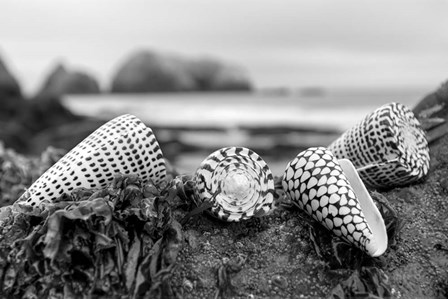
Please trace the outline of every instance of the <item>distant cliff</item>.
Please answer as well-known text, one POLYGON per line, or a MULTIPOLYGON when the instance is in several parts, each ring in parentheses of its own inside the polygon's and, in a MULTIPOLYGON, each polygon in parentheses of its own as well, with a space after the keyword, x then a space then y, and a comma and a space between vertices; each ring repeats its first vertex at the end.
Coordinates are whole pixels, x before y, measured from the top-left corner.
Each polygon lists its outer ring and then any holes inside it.
POLYGON ((252 85, 246 73, 242 68, 211 59, 189 60, 185 58, 181 57, 165 55, 150 51, 141 51, 133 54, 119 67, 112 81, 111 88, 111 92, 118 93, 170 92, 191 91, 251 91, 252 85))

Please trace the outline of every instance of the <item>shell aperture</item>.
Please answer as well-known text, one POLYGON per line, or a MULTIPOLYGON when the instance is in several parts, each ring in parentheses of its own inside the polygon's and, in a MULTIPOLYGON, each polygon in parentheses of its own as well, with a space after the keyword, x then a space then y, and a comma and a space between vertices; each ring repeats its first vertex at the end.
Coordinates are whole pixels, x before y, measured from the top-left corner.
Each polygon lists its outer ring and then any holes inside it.
POLYGON ((152 130, 136 117, 126 113, 109 121, 88 136, 37 179, 30 187, 16 202, 20 207, 36 207, 42 204, 54 201, 58 197, 79 187, 90 188, 97 188, 104 187, 113 180, 114 174, 118 173, 129 174, 133 173, 138 175, 145 181, 151 179, 156 183, 164 180, 166 176, 165 161, 161 150, 152 130))
POLYGON ((308 149, 298 154, 296 158, 289 163, 284 173, 282 185, 286 195, 302 209, 325 227, 336 235, 351 243, 372 256, 380 256, 387 248, 387 238, 386 229, 382 217, 353 166, 349 160, 338 161, 332 152, 322 147, 308 149))
POLYGON ((327 147, 339 159, 345 158, 350 160, 358 170, 360 176, 367 185, 379 188, 384 188, 405 185, 416 181, 427 175, 429 168, 429 149, 425 134, 419 122, 415 117, 412 111, 402 104, 390 103, 379 108, 369 114, 360 122, 348 130, 327 147))
POLYGON ((211 201, 213 205, 208 211, 217 218, 230 222, 244 220, 267 213, 271 209, 274 198, 274 180, 271 172, 264 160, 257 154, 251 150, 243 147, 227 147, 216 151, 211 154, 202 162, 195 175, 195 200, 198 205, 211 201))

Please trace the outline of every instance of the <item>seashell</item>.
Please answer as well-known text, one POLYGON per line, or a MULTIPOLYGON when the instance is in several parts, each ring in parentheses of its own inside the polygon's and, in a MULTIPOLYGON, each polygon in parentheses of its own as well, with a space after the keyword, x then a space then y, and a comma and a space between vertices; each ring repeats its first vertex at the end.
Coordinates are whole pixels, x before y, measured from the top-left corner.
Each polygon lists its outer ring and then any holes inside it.
POLYGON ((216 151, 211 154, 202 162, 195 175, 195 200, 198 206, 205 203, 212 205, 208 211, 213 215, 218 218, 229 222, 234 221, 246 220, 254 216, 260 216, 268 212, 272 207, 274 196, 274 180, 271 171, 263 159, 257 154, 251 150, 243 147, 227 147, 216 151))
POLYGON ((423 129, 411 110, 399 103, 390 103, 379 108, 369 114, 359 123, 347 131, 330 145, 327 148, 339 159, 345 158, 350 160, 356 168, 364 183, 372 187, 383 188, 405 185, 416 181, 422 178, 428 173, 430 160, 428 143, 423 129))
POLYGON ((314 147, 299 153, 297 157, 288 164, 282 179, 282 185, 286 195, 307 213, 336 235, 353 244, 373 257, 381 255, 387 249, 387 235, 384 220, 369 194, 351 162, 345 159, 338 161, 332 152, 322 147, 314 147))
POLYGON ((104 187, 113 180, 114 174, 118 173, 129 174, 136 174, 145 181, 150 180, 157 183, 166 178, 165 162, 163 155, 155 136, 150 128, 146 127, 138 118, 132 115, 127 114, 115 118, 103 125, 91 134, 64 156, 35 181, 30 187, 16 202, 21 208, 38 206, 45 203, 51 202, 63 194, 80 187, 89 188, 100 188, 104 187))

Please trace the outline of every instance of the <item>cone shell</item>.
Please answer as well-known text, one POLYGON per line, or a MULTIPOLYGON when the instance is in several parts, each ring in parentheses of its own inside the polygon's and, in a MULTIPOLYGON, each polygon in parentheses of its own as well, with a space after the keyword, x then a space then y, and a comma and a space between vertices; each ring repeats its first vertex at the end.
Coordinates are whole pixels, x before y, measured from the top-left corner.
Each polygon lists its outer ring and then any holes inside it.
POLYGON ((409 184, 423 178, 429 171, 429 149, 425 134, 419 122, 415 117, 412 111, 403 105, 396 103, 392 103, 383 106, 368 115, 359 123, 347 131, 327 148, 339 159, 349 159, 357 169, 364 183, 372 187, 385 188, 409 184))
POLYGON ((195 199, 198 205, 200 205, 205 202, 212 202, 213 204, 209 211, 213 215, 218 218, 225 221, 238 221, 265 214, 270 210, 273 203, 274 195, 274 180, 271 172, 263 159, 257 154, 249 149, 241 147, 227 147, 216 151, 210 155, 202 162, 195 175, 195 199))
POLYGON ((69 192, 78 187, 91 188, 100 188, 104 187, 113 180, 114 174, 118 173, 127 174, 137 174, 145 181, 150 179, 156 183, 164 180, 166 176, 165 161, 158 143, 151 129, 145 126, 139 119, 132 115, 127 114, 118 117, 106 123, 91 134, 63 157, 32 184, 16 203, 23 207, 34 207, 46 202, 51 202, 63 194, 69 192))
MULTIPOLYGON (((338 161, 330 151, 322 147, 317 148, 310 148, 302 152, 292 161, 287 165, 282 181, 283 188, 287 196, 298 204, 298 206, 328 229, 338 236, 353 244, 370 255, 375 256, 381 255, 387 247, 387 237, 383 219, 353 167, 351 176, 357 188, 356 192, 338 161)), ((350 165, 349 161, 344 161, 350 165)))

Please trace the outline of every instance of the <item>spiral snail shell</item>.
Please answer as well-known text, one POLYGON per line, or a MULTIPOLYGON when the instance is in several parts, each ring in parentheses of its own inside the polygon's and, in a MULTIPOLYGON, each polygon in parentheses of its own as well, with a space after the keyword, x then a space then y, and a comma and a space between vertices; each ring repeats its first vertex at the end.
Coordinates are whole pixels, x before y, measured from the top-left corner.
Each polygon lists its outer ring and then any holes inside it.
POLYGON ((387 248, 387 235, 385 225, 381 215, 352 164, 349 160, 344 159, 338 161, 332 152, 322 147, 314 147, 299 153, 296 158, 288 164, 282 179, 282 186, 287 196, 298 204, 298 206, 329 230, 339 237, 351 243, 372 256, 380 256, 387 248))
POLYGON ((412 111, 402 104, 396 103, 390 103, 379 108, 369 114, 360 122, 348 130, 327 147, 338 159, 348 158, 357 169, 364 183, 372 187, 383 188, 405 185, 416 181, 422 178, 428 173, 430 160, 428 144, 425 134, 419 122, 415 117, 412 111))
POLYGON ((195 175, 195 199, 198 205, 208 201, 213 204, 208 211, 216 217, 222 220, 231 222, 245 220, 255 216, 259 216, 269 212, 272 206, 274 198, 274 180, 271 171, 263 159, 252 150, 242 147, 227 147, 216 151, 211 154, 202 162, 195 175))
POLYGON ((129 174, 133 173, 138 175, 145 181, 152 179, 156 184, 166 178, 165 161, 161 150, 155 136, 150 128, 146 127, 138 118, 132 115, 126 114, 113 119, 103 125, 91 134, 64 156, 35 181, 30 187, 15 203, 22 208, 32 208, 54 200, 63 194, 71 191, 75 188, 83 187, 88 188, 97 188, 104 187, 112 181, 115 173, 129 174))

